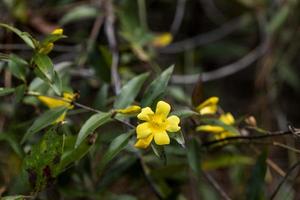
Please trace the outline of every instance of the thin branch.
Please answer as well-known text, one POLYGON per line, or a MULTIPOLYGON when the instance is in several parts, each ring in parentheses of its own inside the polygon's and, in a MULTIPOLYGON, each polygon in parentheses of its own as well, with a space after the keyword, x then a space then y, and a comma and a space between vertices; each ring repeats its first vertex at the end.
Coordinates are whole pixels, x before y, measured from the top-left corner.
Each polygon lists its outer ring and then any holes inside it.
POLYGON ((203 172, 203 173, 206 178, 216 190, 216 191, 220 192, 219 193, 223 198, 223 199, 227 200, 231 200, 231 199, 222 188, 217 182, 209 173, 205 172, 203 172))
POLYGON ((223 14, 216 6, 214 1, 212 0, 199 0, 207 17, 212 21, 217 24, 224 21, 225 20, 225 16, 223 14))
POLYGON ((146 30, 148 30, 147 17, 146 3, 145 0, 138 0, 138 4, 139 10, 138 8, 139 14, 139 16, 142 27, 146 30))
POLYGON ((188 0, 177 0, 177 2, 175 14, 174 19, 172 23, 170 31, 174 37, 177 34, 182 23, 184 17, 186 1, 188 0))
POLYGON ((159 53, 170 54, 178 53, 191 49, 217 41, 232 33, 243 26, 244 26, 246 21, 248 22, 249 21, 249 17, 250 16, 247 15, 234 19, 224 24, 220 27, 216 29, 200 35, 187 39, 177 42, 173 43, 168 46, 164 48, 158 49, 159 53))
POLYGON ((224 139, 215 140, 203 143, 202 146, 207 147, 220 143, 232 141, 243 140, 247 140, 249 141, 254 140, 258 140, 273 137, 277 137, 287 135, 294 135, 298 137, 299 137, 300 131, 299 129, 297 129, 293 131, 292 130, 282 131, 273 132, 269 132, 269 134, 260 135, 248 136, 234 136, 223 138, 224 139))
POLYGON ((118 73, 119 55, 115 31, 114 26, 115 17, 113 8, 112 1, 111 0, 106 2, 106 10, 107 14, 105 24, 105 30, 109 45, 112 52, 112 60, 111 71, 112 83, 114 87, 116 95, 117 94, 119 94, 121 86, 120 78, 118 73))
POLYGON ((290 167, 286 173, 286 174, 276 188, 272 194, 270 198, 270 200, 273 200, 275 198, 281 187, 287 179, 292 172, 300 165, 300 161, 296 162, 292 167, 290 167))

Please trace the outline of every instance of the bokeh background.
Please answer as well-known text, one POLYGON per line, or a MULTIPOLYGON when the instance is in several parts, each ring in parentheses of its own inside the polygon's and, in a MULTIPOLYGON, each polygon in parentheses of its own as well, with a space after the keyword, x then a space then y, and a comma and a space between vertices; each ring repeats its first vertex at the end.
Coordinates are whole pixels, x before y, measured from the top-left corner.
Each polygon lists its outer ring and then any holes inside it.
MULTIPOLYGON (((109 98, 104 101, 103 96, 109 96, 110 71, 112 48, 119 53, 119 70, 123 83, 138 74, 147 71, 156 72, 174 64, 175 68, 167 93, 179 105, 190 105, 193 94, 202 99, 212 96, 219 96, 222 109, 232 112, 236 118, 252 115, 256 118, 258 126, 271 131, 286 130, 289 123, 295 127, 300 127, 300 114, 299 110, 300 92, 299 52, 300 44, 300 17, 298 0, 117 0, 113 1, 109 0, 0 0, 0 22, 10 24, 39 38, 43 37, 57 27, 62 27, 68 37, 56 43, 50 56, 58 69, 68 65, 66 80, 70 82, 73 89, 80 92, 82 102, 104 111, 111 102, 109 98), (104 21, 106 17, 110 18, 116 34, 116 45, 112 44, 107 35, 109 29, 104 21)), ((104 199, 157 199, 151 188, 148 187, 138 164, 126 153, 107 173, 112 176, 105 176, 100 185, 95 186, 90 179, 92 169, 88 170, 92 155, 59 177, 56 187, 49 191, 52 195, 65 199, 97 199, 97 191, 101 191, 104 199)), ((160 176, 164 173, 165 179, 159 184, 167 191, 169 199, 198 199, 191 187, 197 181, 190 177, 183 164, 177 163, 168 167, 154 168, 153 175, 160 176)), ((26 191, 16 179, 21 161, 11 150, 5 142, 0 143, 0 193, 11 194, 26 191)), ((36 110, 30 105, 22 105, 22 109, 13 104, 10 98, 0 101, 0 133, 10 129, 18 137, 17 131, 22 131, 22 125, 36 110)), ((242 176, 243 168, 239 169, 233 163, 225 168, 211 170, 211 174, 216 178, 223 189, 235 199, 244 199, 243 190, 239 184, 247 182, 242 176)), ((279 175, 271 171, 267 181, 266 193, 271 192, 281 178, 280 172, 284 173, 298 158, 297 153, 275 148, 269 150, 270 162, 279 168, 279 175)), ((15 35, 1 28, 0 33, 0 51, 4 53, 14 53, 29 59, 33 52, 15 35)), ((285 190, 278 199, 300 199, 299 181, 296 170, 285 186, 285 190)), ((0 86, 11 87, 18 83, 6 69, 4 63, 0 62, 0 86)), ((201 199, 218 199, 219 197, 203 177, 199 188, 201 199)), ((293 148, 300 147, 295 137, 286 137, 279 140, 293 148)), ((251 145, 242 147, 241 152, 251 152, 251 145)), ((77 130, 76 123, 79 119, 75 115, 72 129, 77 130)), ((105 135, 101 141, 105 143, 113 137, 105 135)), ((212 154, 212 158, 218 153, 216 149, 212 154)), ((116 130, 107 127, 112 132, 116 130)))

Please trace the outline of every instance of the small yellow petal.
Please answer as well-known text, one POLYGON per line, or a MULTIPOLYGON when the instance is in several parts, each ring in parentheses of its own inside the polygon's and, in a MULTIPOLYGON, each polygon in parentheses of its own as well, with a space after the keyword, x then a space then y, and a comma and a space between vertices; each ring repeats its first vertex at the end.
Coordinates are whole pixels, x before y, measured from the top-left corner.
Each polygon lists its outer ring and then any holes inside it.
POLYGON ((144 122, 146 123, 139 124, 136 129, 137 137, 137 139, 140 139, 148 137, 151 133, 152 131, 150 127, 150 124, 148 122, 144 122))
POLYGON ((154 140, 157 145, 166 145, 170 143, 170 139, 166 131, 158 131, 160 132, 155 132, 154 135, 154 140))
POLYGON ((201 110, 205 108, 206 107, 212 107, 207 110, 211 111, 207 113, 204 112, 208 112, 206 111, 202 111, 203 112, 206 114, 214 114, 217 110, 217 103, 219 102, 219 98, 217 97, 211 97, 209 98, 202 103, 196 107, 196 110, 201 113, 201 110), (214 111, 214 113, 210 113, 212 112, 214 111))
POLYGON ((180 121, 179 117, 178 117, 174 115, 173 115, 169 117, 168 116, 167 121, 168 123, 166 129, 168 130, 166 131, 172 132, 176 132, 180 130, 180 126, 178 126, 180 122, 180 121))
POLYGON ((154 113, 150 107, 147 107, 142 109, 140 114, 138 115, 137 116, 138 119, 146 121, 150 120, 149 115, 153 115, 154 113))
POLYGON ((168 45, 172 42, 173 38, 173 36, 169 33, 164 33, 162 34, 161 34, 155 37, 153 41, 152 40, 152 45, 155 47, 163 47, 168 45))
POLYGON ((43 103, 50 108, 53 108, 63 106, 69 107, 70 105, 70 103, 59 99, 43 96, 38 96, 37 98, 43 103))
POLYGON ((150 144, 153 138, 153 134, 149 135, 148 137, 141 139, 140 139, 136 142, 134 146, 137 148, 143 148, 143 149, 147 148, 150 144))
POLYGON ((212 106, 208 106, 203 108, 197 111, 202 115, 215 114, 217 110, 217 105, 210 105, 212 106))
POLYGON ((235 136, 236 134, 226 131, 225 131, 223 132, 222 132, 218 134, 215 135, 215 137, 217 140, 224 139, 228 137, 235 136))
POLYGON ((156 110, 155 114, 160 115, 166 118, 168 116, 171 109, 170 105, 167 103, 163 101, 160 101, 157 103, 156 110))
POLYGON ((222 114, 219 119, 219 120, 228 125, 231 125, 235 123, 235 120, 232 114, 230 113, 225 113, 227 114, 222 114))
POLYGON ((78 95, 76 93, 64 92, 63 94, 63 98, 67 100, 73 101, 76 97, 78 95))
POLYGON ((53 124, 59 123, 63 121, 64 121, 65 117, 66 117, 66 113, 68 112, 64 112, 61 116, 60 114, 60 117, 56 119, 56 120, 53 124))
POLYGON ((141 107, 137 106, 133 105, 135 106, 130 106, 124 109, 117 109, 116 112, 123 114, 129 114, 127 115, 135 114, 139 113, 141 111, 141 107))
POLYGON ((43 54, 47 54, 51 52, 53 48, 54 44, 51 42, 47 44, 42 46, 38 51, 39 51, 39 53, 43 54))
POLYGON ((207 125, 201 125, 196 128, 197 131, 201 131, 215 133, 219 133, 224 131, 224 128, 219 126, 207 125))
POLYGON ((54 30, 53 30, 51 34, 54 35, 62 35, 63 33, 63 29, 59 28, 54 30))

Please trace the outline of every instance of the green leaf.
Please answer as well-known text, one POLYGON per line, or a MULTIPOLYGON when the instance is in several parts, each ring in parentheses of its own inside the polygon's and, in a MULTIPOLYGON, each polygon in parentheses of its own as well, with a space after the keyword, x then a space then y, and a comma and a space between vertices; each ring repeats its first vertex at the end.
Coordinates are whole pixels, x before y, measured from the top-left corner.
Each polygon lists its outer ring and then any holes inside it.
POLYGON ((95 114, 90 117, 84 124, 81 128, 79 133, 75 144, 75 148, 79 148, 78 147, 88 135, 92 134, 95 130, 96 129, 102 125, 110 121, 112 113, 108 113, 100 112, 102 113, 95 114))
POLYGON ((185 140, 182 132, 181 130, 178 132, 174 133, 170 133, 169 136, 174 139, 175 139, 178 144, 180 144, 184 149, 185 147, 185 140))
POLYGON ((22 140, 21 143, 25 142, 26 139, 30 136, 37 132, 38 132, 43 129, 54 123, 63 113, 67 111, 67 108, 65 107, 56 107, 58 108, 54 108, 47 111, 37 118, 31 126, 27 131, 22 140))
POLYGON ((34 49, 35 49, 37 42, 37 41, 33 39, 33 38, 29 33, 25 32, 23 32, 11 26, 6 24, 0 23, 0 26, 9 30, 13 32, 19 36, 28 46, 34 49))
POLYGON ((34 198, 33 196, 29 196, 19 195, 12 195, 14 196, 9 196, 1 197, 1 200, 22 200, 34 198))
POLYGON ((234 154, 222 154, 224 155, 219 155, 216 157, 212 157, 208 159, 202 161, 202 169, 205 170, 214 170, 227 167, 239 165, 250 165, 254 163, 254 162, 253 158, 246 156, 234 154))
POLYGON ((0 86, 0 97, 3 96, 13 93, 15 90, 15 88, 1 88, 0 86))
POLYGON ((174 111, 169 115, 175 115, 179 117, 181 119, 189 117, 195 115, 200 115, 199 113, 189 109, 185 109, 181 110, 178 110, 174 111))
POLYGON ((24 84, 20 85, 15 89, 16 98, 16 102, 18 103, 23 99, 26 89, 26 85, 24 84))
POLYGON ((196 139, 193 138, 188 144, 187 149, 187 153, 188 163, 191 169, 199 176, 200 174, 201 159, 200 156, 200 147, 196 139))
POLYGON ((25 157, 24 162, 24 167, 29 175, 29 181, 31 185, 34 189, 34 191, 41 191, 45 186, 53 184, 55 178, 59 173, 59 164, 60 162, 64 144, 64 136, 56 131, 60 128, 56 126, 47 131, 38 144, 33 146, 30 153, 25 157))
POLYGON ((134 130, 132 130, 128 132, 120 135, 113 140, 110 145, 108 149, 104 155, 102 159, 99 167, 99 171, 103 171, 101 170, 112 160, 126 147, 128 143, 130 138, 134 132, 134 130))
POLYGON ((96 7, 90 6, 79 6, 74 8, 64 15, 60 21, 59 24, 64 25, 68 23, 73 22, 79 20, 90 18, 93 18, 99 15, 99 11, 96 7))
POLYGON ((0 133, 0 141, 3 140, 1 141, 6 141, 18 156, 22 157, 23 156, 22 151, 19 145, 11 135, 12 134, 6 133, 0 133))
POLYGON ((10 58, 8 64, 9 69, 14 76, 20 79, 24 82, 26 82, 26 68, 28 65, 28 63, 24 60, 16 55, 12 54, 11 53, 10 58))
POLYGON ((125 85, 122 88, 120 93, 117 97, 114 103, 114 108, 117 109, 125 108, 132 104, 135 98, 138 94, 142 86, 146 79, 149 75, 149 73, 144 73, 136 77, 131 80, 125 85))
POLYGON ((44 76, 40 76, 40 74, 35 74, 38 76, 42 79, 45 80, 45 77, 51 85, 54 79, 54 69, 53 64, 51 60, 47 55, 43 54, 36 53, 33 58, 33 60, 40 72, 44 76))
POLYGON ((174 68, 174 66, 172 66, 167 69, 159 76, 154 80, 151 83, 145 92, 144 97, 141 102, 141 104, 143 107, 151 105, 155 99, 156 100, 159 97, 163 95, 164 93, 170 78, 174 68))
POLYGON ((247 188, 246 197, 247 200, 260 200, 265 199, 264 196, 264 187, 265 183, 264 183, 266 172, 267 167, 266 163, 267 155, 267 151, 264 150, 258 158, 256 163, 252 171, 249 183, 247 188))
MULTIPOLYGON (((75 145, 76 138, 72 136, 67 136, 65 141, 66 145, 68 143, 70 143, 69 148, 71 149, 68 149, 64 150, 60 164, 59 169, 60 174, 63 171, 74 162, 78 161, 87 154, 90 150, 94 143, 90 141, 91 138, 89 137, 85 138, 85 140, 76 148, 74 148, 74 143, 75 145)), ((91 137, 95 136, 97 135, 91 135, 91 137)))

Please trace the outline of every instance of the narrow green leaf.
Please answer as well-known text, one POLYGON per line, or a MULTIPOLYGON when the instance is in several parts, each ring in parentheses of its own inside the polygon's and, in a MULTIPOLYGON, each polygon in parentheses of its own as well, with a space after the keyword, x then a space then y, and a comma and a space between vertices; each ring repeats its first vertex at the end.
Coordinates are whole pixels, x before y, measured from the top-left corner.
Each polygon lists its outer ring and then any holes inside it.
POLYGON ((36 45, 34 45, 38 42, 36 41, 35 41, 29 33, 25 32, 23 32, 11 26, 6 24, 0 23, 0 26, 9 30, 13 32, 19 36, 28 46, 34 49, 36 45))
POLYGON ((0 97, 3 96, 13 93, 15 90, 15 88, 0 88, 0 97))
POLYGON ((22 153, 22 151, 17 141, 8 133, 0 133, 0 141, 2 140, 7 142, 17 155, 21 157, 23 156, 22 153))
POLYGON ((264 150, 258 158, 256 163, 252 171, 248 187, 247 186, 246 199, 250 200, 254 200, 265 199, 264 196, 264 184, 265 176, 267 168, 266 162, 267 156, 267 152, 264 150))
POLYGON ((185 148, 185 140, 182 132, 181 130, 178 132, 174 133, 170 133, 169 136, 174 139, 175 139, 175 141, 179 144, 184 148, 185 148))
POLYGON ((125 108, 130 105, 131 105, 135 98, 138 94, 144 82, 149 75, 149 73, 144 73, 136 77, 131 80, 126 84, 123 86, 120 93, 117 97, 114 104, 114 108, 117 109, 125 108))
POLYGON ((141 104, 143 107, 151 105, 155 99, 156 100, 159 97, 164 94, 166 88, 172 73, 174 68, 174 66, 172 66, 167 69, 159 76, 154 80, 151 83, 145 92, 144 97, 141 102, 141 104))
POLYGON ((96 129, 102 125, 110 121, 112 113, 108 113, 100 112, 102 113, 95 114, 90 117, 84 124, 81 128, 79 133, 75 144, 75 148, 79 148, 78 147, 88 135, 92 134, 95 130, 96 129))
POLYGON ((44 78, 45 76, 50 84, 51 82, 52 84, 54 77, 54 71, 53 64, 51 60, 47 55, 43 54, 36 53, 33 58, 34 63, 36 64, 39 70, 43 75, 44 77, 43 77, 39 77, 42 78, 44 81, 44 78))
POLYGON ((8 65, 9 69, 14 76, 20 79, 24 82, 26 81, 26 68, 28 65, 28 63, 24 60, 16 55, 12 54, 10 56, 10 61, 9 59, 8 65))
POLYGON ((175 115, 179 117, 181 119, 189 117, 195 115, 199 115, 199 113, 189 109, 185 109, 181 110, 177 110, 172 112, 171 115, 175 115))
POLYGON ((78 6, 71 10, 63 16, 59 23, 62 25, 79 20, 90 18, 92 18, 96 17, 99 13, 99 12, 96 7, 90 6, 78 6))
POLYGON ((26 86, 25 84, 21 84, 23 85, 20 85, 15 89, 16 101, 18 104, 23 98, 26 90, 26 86))
POLYGON ((9 196, 1 197, 1 200, 22 200, 34 198, 33 196, 29 196, 19 195, 12 195, 14 196, 9 196))
POLYGON ((47 111, 37 118, 31 126, 27 131, 23 138, 21 143, 25 142, 26 139, 28 139, 28 137, 54 123, 63 113, 67 111, 67 108, 65 107, 56 107, 58 108, 54 108, 47 111))
POLYGON ((59 169, 59 173, 60 173, 65 170, 69 166, 73 163, 80 160, 83 157, 87 154, 93 145, 93 143, 89 141, 90 139, 89 137, 85 138, 85 140, 76 148, 74 148, 74 143, 75 145, 76 138, 75 138, 71 136, 67 136, 66 139, 66 143, 72 139, 70 147, 72 149, 66 150, 64 150, 60 164, 59 169))
POLYGON ((200 174, 201 159, 200 158, 200 147, 196 139, 193 138, 188 144, 187 149, 187 156, 189 165, 192 170, 199 176, 200 174))
POLYGON ((128 132, 120 135, 113 140, 110 145, 108 149, 104 155, 102 159, 99 167, 99 171, 100 171, 112 160, 126 147, 128 143, 130 138, 134 132, 134 130, 132 130, 128 132))

